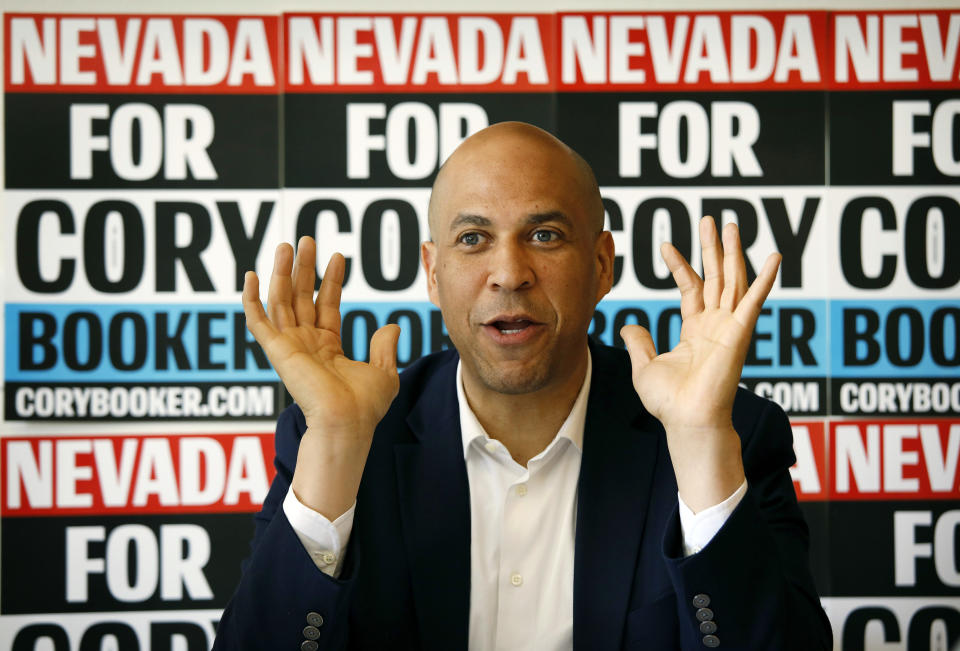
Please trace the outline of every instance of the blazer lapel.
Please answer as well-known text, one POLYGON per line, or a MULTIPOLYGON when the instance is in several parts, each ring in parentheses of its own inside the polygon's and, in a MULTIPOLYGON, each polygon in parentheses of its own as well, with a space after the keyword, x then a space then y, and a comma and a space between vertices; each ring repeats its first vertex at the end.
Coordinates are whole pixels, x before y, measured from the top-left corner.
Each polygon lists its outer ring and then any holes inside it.
POLYGON ((411 568, 413 592, 422 648, 439 650, 466 649, 468 640, 470 577, 470 531, 469 490, 462 445, 455 382, 457 357, 453 355, 452 360, 432 376, 406 420, 418 442, 395 444, 395 450, 404 544, 411 568))
POLYGON ((659 444, 656 432, 638 428, 636 424, 647 415, 634 391, 629 373, 629 365, 615 364, 608 357, 614 353, 594 346, 592 379, 585 427, 584 446, 580 475, 576 529, 574 582, 574 649, 619 649, 646 516, 659 444))

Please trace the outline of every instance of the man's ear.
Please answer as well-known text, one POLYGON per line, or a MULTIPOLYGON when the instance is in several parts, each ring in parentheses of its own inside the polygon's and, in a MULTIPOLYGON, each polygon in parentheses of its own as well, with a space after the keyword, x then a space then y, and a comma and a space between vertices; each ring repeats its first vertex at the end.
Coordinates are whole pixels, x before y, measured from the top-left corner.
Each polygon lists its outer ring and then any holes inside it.
POLYGON ((421 262, 425 273, 428 293, 430 300, 436 307, 440 307, 436 273, 437 257, 437 252, 435 243, 431 241, 426 241, 420 244, 421 262))
POLYGON ((597 295, 596 299, 598 303, 611 289, 613 284, 615 253, 613 237, 611 231, 603 231, 598 235, 595 247, 595 258, 597 267, 597 295))

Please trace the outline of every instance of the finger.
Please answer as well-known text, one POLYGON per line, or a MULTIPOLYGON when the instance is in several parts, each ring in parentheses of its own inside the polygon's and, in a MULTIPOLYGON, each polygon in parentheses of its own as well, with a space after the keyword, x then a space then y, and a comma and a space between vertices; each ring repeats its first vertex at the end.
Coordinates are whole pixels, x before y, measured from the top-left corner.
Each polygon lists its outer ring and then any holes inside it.
POLYGON ((676 248, 672 244, 664 242, 661 246, 660 253, 672 274, 681 294, 681 315, 683 319, 704 309, 703 295, 703 283, 701 279, 676 248))
POLYGON ((285 242, 277 246, 269 287, 267 308, 272 321, 275 327, 282 328, 296 325, 296 319, 291 304, 292 297, 291 274, 293 255, 292 247, 285 242))
POLYGON ((277 331, 267 317, 259 297, 259 281, 255 272, 249 271, 245 273, 242 297, 242 301, 247 327, 256 340, 262 345, 273 337, 277 331))
POLYGON ((374 366, 393 373, 397 372, 397 346, 401 328, 395 324, 389 324, 380 328, 374 333, 370 343, 370 363, 374 366))
POLYGON ((722 261, 723 253, 717 233, 715 221, 712 217, 706 216, 701 219, 699 226, 699 232, 704 274, 703 302, 705 309, 712 309, 718 307, 724 285, 724 281, 722 273, 722 261))
POLYGON ((339 337, 341 321, 340 308, 342 285, 345 269, 345 258, 339 253, 333 253, 327 265, 316 300, 315 311, 316 324, 318 328, 329 330, 339 337))
POLYGON ((630 356, 632 368, 635 373, 645 367, 656 355, 656 350, 652 337, 647 329, 638 325, 633 324, 627 325, 620 329, 620 334, 624 341, 630 356))
POLYGON ((723 289, 720 300, 720 307, 731 311, 735 309, 747 291, 747 278, 744 257, 737 227, 733 224, 728 224, 723 231, 723 289))
POLYGON ((752 332, 761 309, 774 283, 781 260, 780 253, 772 253, 766 260, 762 269, 737 306, 733 314, 734 318, 746 328, 752 332))
POLYGON ((304 236, 299 240, 295 257, 292 276, 293 298, 293 308, 297 325, 314 326, 316 318, 313 296, 316 272, 316 245, 312 237, 304 236))

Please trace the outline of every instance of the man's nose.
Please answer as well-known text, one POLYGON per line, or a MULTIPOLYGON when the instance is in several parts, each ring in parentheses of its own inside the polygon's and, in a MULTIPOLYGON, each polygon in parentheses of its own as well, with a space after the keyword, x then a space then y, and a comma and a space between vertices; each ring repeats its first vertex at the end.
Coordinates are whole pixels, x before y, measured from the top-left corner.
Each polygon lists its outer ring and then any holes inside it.
POLYGON ((514 291, 533 286, 536 276, 527 252, 521 243, 514 241, 507 241, 501 240, 495 248, 494 253, 489 259, 488 282, 491 287, 504 290, 514 291))

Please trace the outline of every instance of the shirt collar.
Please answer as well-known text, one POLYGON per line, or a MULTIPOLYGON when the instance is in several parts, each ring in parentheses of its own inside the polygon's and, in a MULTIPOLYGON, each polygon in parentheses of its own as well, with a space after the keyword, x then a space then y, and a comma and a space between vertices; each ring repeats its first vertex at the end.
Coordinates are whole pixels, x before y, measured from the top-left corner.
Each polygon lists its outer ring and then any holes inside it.
MULTIPOLYGON (((592 357, 588 347, 587 362, 584 380, 570 412, 557 433, 554 439, 565 438, 570 440, 576 447, 578 451, 582 451, 587 402, 591 383, 592 367, 592 357)), ((479 438, 482 444, 488 441, 489 437, 467 401, 463 387, 462 374, 462 360, 458 360, 456 376, 456 385, 464 458, 466 458, 471 442, 479 438)))

